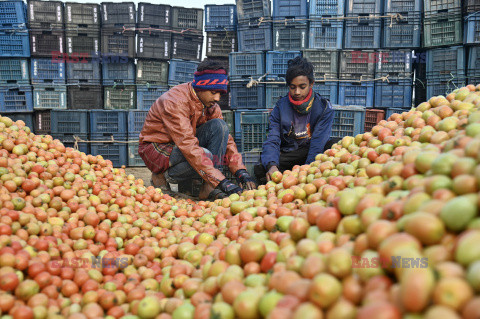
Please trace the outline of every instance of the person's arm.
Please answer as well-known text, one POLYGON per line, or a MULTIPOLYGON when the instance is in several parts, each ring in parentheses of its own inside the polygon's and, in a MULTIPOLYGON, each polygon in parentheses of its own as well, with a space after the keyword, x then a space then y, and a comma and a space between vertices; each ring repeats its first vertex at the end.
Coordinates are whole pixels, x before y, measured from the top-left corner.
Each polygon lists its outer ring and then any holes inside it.
POLYGON ((327 142, 330 138, 331 132, 334 116, 334 110, 330 102, 331 101, 326 100, 327 103, 324 106, 322 102, 324 108, 322 113, 318 121, 314 126, 308 155, 307 157, 306 164, 309 164, 315 161, 316 154, 322 153, 327 142))

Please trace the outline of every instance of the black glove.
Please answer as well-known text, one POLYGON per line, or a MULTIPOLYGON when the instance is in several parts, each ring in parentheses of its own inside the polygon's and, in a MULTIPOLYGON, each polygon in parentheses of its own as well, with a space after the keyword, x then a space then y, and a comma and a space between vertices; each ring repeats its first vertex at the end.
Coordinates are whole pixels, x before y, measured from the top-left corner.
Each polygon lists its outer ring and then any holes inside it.
POLYGON ((251 182, 255 184, 255 186, 259 186, 256 183, 256 182, 249 174, 245 169, 240 169, 235 172, 235 176, 239 184, 240 184, 245 187, 245 185, 249 182, 251 182))
POLYGON ((242 189, 238 186, 234 184, 230 181, 227 179, 225 179, 221 181, 216 188, 219 189, 226 194, 229 195, 236 193, 241 193, 242 191, 242 189))

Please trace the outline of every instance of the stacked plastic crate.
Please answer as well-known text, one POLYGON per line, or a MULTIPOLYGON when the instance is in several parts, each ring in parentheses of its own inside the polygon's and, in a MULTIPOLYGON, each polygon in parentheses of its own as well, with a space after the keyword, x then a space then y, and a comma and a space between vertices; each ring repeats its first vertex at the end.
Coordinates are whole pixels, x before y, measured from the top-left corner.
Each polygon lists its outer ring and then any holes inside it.
POLYGON ((14 120, 22 120, 33 129, 33 105, 32 88, 30 84, 30 75, 27 58, 30 57, 29 40, 27 25, 27 16, 25 3, 21 1, 5 1, 0 3, 0 106, 0 113, 7 113, 14 120))
POLYGON ((471 0, 463 1, 463 12, 465 24, 464 35, 464 41, 466 53, 468 57, 467 64, 467 79, 469 84, 475 84, 480 83, 480 2, 471 0))

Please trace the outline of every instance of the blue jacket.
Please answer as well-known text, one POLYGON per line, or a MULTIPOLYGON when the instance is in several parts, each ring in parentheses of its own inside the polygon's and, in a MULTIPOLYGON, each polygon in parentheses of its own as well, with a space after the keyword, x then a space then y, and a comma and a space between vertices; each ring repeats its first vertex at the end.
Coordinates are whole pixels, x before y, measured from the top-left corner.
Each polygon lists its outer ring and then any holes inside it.
POLYGON ((326 144, 330 137, 332 125, 334 117, 334 111, 330 101, 321 97, 319 94, 315 93, 315 99, 313 105, 309 114, 303 115, 294 110, 290 103, 288 96, 282 97, 277 103, 270 115, 269 130, 267 138, 263 145, 261 160, 262 165, 267 169, 269 163, 273 162, 277 167, 279 164, 280 153, 294 151, 305 145, 310 146, 306 162, 308 164, 314 161, 317 154, 322 153, 326 144), (309 124, 308 135, 304 138, 297 138, 288 133, 294 130, 294 126, 300 126, 303 124, 305 128, 309 124))

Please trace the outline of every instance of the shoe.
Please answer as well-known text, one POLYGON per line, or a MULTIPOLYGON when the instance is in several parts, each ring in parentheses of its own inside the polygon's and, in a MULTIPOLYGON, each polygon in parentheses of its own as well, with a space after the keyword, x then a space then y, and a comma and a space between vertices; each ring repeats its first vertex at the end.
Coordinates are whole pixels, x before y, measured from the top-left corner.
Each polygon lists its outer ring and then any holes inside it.
POLYGON ((169 190, 169 185, 166 180, 164 174, 165 173, 156 173, 158 174, 152 173, 151 181, 150 181, 152 186, 156 187, 154 188, 159 188, 162 190, 169 190))

